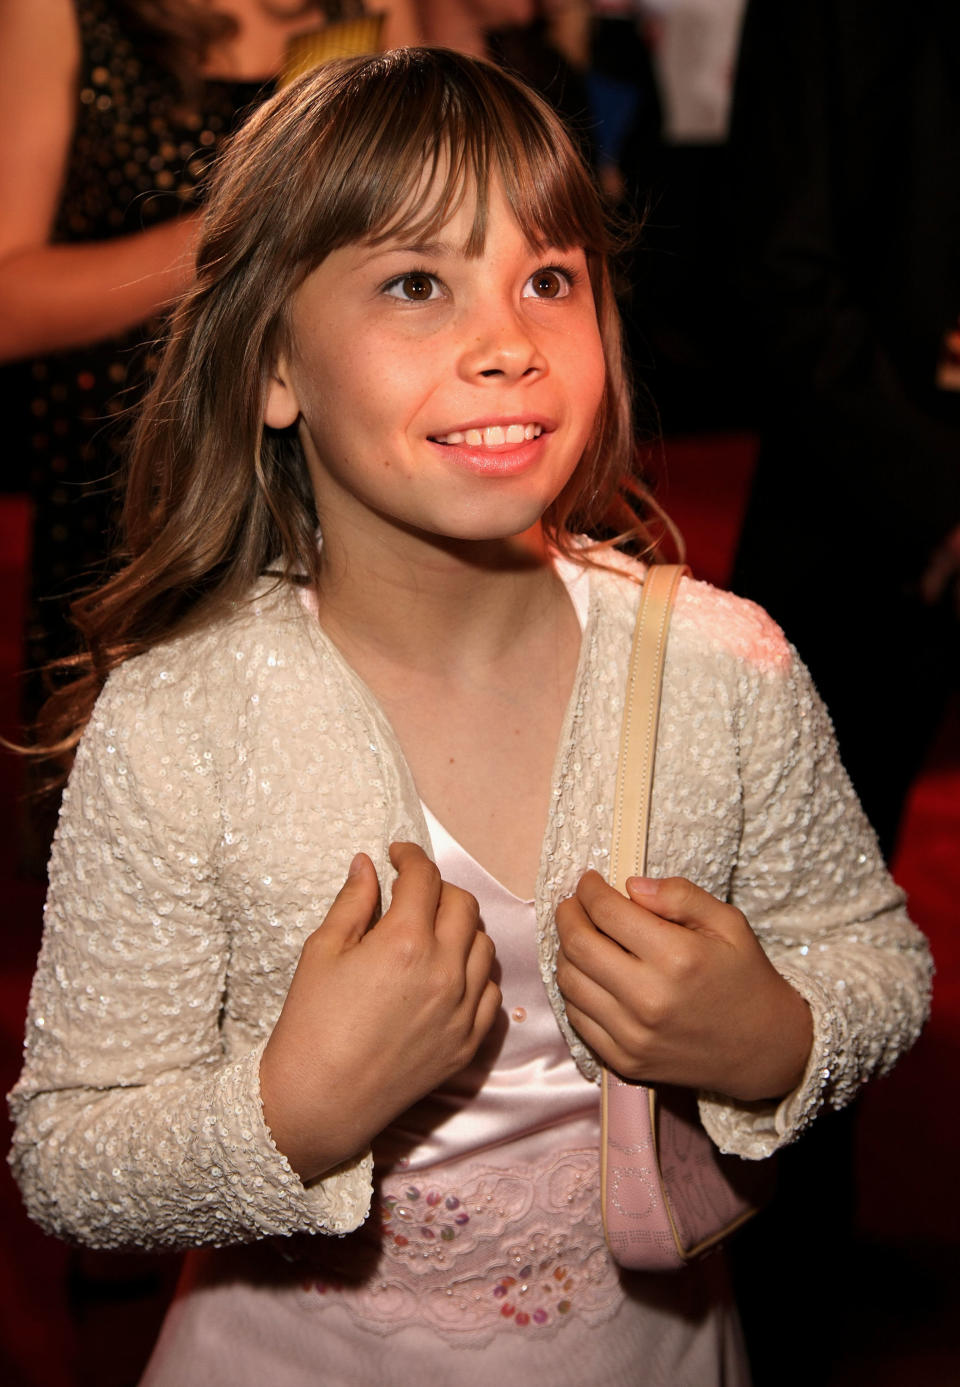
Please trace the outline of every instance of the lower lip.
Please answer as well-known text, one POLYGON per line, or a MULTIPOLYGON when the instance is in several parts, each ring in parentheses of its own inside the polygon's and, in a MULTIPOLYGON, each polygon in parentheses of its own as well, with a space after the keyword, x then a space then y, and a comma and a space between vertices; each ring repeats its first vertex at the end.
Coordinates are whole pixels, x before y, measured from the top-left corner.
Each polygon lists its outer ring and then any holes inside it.
POLYGON ((433 442, 433 446, 446 461, 475 475, 496 478, 508 478, 523 473, 536 463, 548 434, 542 433, 535 438, 519 444, 507 444, 489 447, 458 444, 441 444, 433 442))

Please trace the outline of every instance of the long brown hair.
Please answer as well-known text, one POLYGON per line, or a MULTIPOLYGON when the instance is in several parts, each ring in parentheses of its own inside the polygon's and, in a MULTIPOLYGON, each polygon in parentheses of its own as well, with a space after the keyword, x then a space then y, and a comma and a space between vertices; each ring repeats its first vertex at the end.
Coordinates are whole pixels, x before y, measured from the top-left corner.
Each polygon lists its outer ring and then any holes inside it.
POLYGON ((176 308, 159 373, 139 412, 132 442, 124 509, 126 565, 108 583, 74 604, 73 613, 89 651, 48 705, 41 740, 51 753, 72 748, 109 671, 133 655, 208 621, 245 596, 268 565, 287 581, 319 582, 317 516, 304 458, 295 430, 280 432, 263 427, 263 410, 270 367, 289 345, 287 309, 293 291, 330 252, 344 244, 400 234, 430 235, 440 228, 468 189, 476 191, 476 212, 468 250, 482 250, 490 177, 497 176, 530 243, 585 248, 606 360, 606 385, 595 427, 575 474, 544 515, 546 535, 561 552, 573 553, 575 533, 618 533, 626 527, 650 539, 625 499, 633 459, 630 396, 607 260, 610 239, 600 198, 572 140, 547 104, 500 68, 444 50, 406 49, 331 64, 300 80, 258 110, 233 139, 215 177, 199 246, 195 284, 176 308), (432 174, 428 196, 411 206, 410 187, 426 171, 432 174))

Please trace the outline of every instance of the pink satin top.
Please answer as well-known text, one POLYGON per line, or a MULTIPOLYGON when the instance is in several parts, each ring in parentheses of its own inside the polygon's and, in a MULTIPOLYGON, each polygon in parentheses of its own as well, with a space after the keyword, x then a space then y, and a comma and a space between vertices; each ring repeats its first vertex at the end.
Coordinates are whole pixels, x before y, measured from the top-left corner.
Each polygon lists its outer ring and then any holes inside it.
MULTIPOLYGON (((530 1156, 556 1151, 558 1128, 563 1127, 563 1144, 595 1146, 598 1139, 597 1090, 580 1075, 544 997, 536 951, 536 923, 533 901, 520 901, 455 842, 424 804, 434 855, 443 877, 473 894, 481 904, 481 918, 496 947, 495 978, 502 988, 503 1004, 500 1016, 471 1063, 451 1081, 412 1108, 375 1143, 375 1164, 381 1168, 411 1174, 464 1158, 496 1160, 497 1149, 522 1137, 530 1156)), ((385 1183, 396 1184, 391 1174, 385 1183)))

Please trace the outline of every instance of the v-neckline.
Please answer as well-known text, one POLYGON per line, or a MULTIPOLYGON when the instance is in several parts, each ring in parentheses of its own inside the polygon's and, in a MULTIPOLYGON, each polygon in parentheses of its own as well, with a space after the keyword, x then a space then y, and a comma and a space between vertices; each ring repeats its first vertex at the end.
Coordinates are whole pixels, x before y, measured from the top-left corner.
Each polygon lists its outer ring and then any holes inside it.
POLYGON ((535 902, 533 898, 525 899, 517 895, 486 868, 440 821, 421 797, 420 804, 430 837, 434 857, 438 858, 442 855, 440 851, 440 843, 445 839, 451 850, 463 856, 485 882, 489 884, 493 892, 502 893, 511 903, 533 908, 535 902))
MULTIPOLYGON (((557 741, 550 778, 550 807, 556 803, 561 793, 561 772, 577 711, 590 647, 591 614, 596 600, 596 592, 591 569, 559 554, 554 554, 555 570, 565 587, 574 609, 580 629, 580 646, 573 679, 557 741)), ((424 846, 429 848, 431 843, 426 814, 427 807, 421 799, 412 770, 390 719, 374 692, 352 665, 319 621, 313 589, 307 586, 297 589, 298 605, 310 621, 309 629, 333 657, 357 692, 367 703, 401 775, 409 788, 410 798, 418 810, 424 846)), ((548 807, 547 823, 541 843, 533 901, 534 906, 541 896, 546 864, 547 841, 553 809, 548 807)), ((516 901, 523 901, 507 888, 449 834, 451 839, 496 886, 516 901)), ((431 815, 443 831, 447 831, 430 811, 431 815)))

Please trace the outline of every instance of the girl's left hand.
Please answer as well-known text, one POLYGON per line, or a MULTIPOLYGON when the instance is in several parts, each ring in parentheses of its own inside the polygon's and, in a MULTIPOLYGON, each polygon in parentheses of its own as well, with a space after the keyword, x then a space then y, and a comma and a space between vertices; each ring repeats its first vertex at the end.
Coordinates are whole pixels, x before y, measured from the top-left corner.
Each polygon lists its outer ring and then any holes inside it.
POLYGON ((740 1101, 773 1100, 790 1092, 801 1080, 812 1043, 812 1019, 806 1002, 772 966, 742 913, 684 878, 629 878, 627 899, 592 870, 581 878, 576 894, 561 904, 556 914, 560 946, 556 974, 572 1025, 608 1066, 627 1079, 671 1083, 721 1093, 740 1101))

